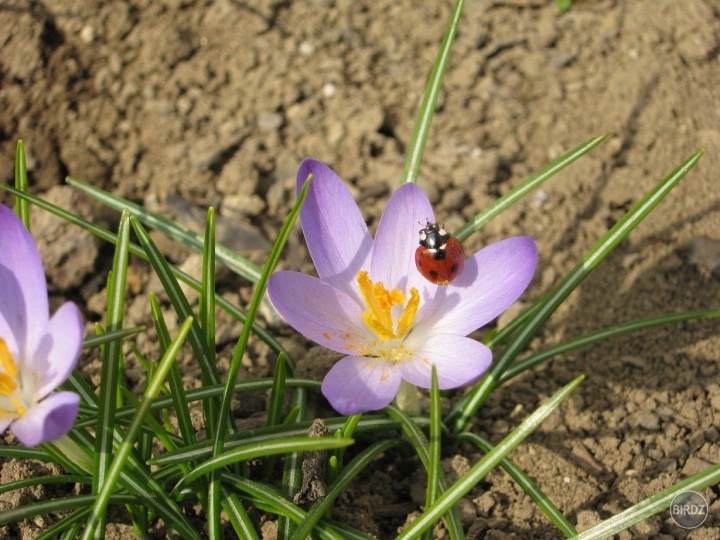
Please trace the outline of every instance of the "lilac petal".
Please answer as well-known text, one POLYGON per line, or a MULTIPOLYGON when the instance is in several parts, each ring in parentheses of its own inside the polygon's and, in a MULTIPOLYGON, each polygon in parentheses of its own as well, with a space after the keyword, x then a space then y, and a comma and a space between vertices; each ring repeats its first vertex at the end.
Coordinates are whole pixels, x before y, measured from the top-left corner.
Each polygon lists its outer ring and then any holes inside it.
POLYGON ((297 176, 298 192, 311 173, 313 178, 308 194, 301 211, 300 218, 307 246, 320 278, 340 289, 360 299, 357 289, 356 277, 359 271, 368 267, 367 263, 372 247, 372 239, 362 215, 350 191, 340 178, 325 164, 307 158, 300 166, 297 176))
POLYGON ((62 305, 51 318, 47 326, 46 334, 41 337, 37 347, 32 356, 29 367, 33 374, 38 377, 36 385, 36 398, 41 399, 51 392, 67 379, 77 363, 82 346, 84 335, 84 325, 81 314, 77 306, 70 301, 62 305))
POLYGON ((500 241, 484 248, 466 260, 463 273, 450 285, 438 289, 430 313, 423 314, 423 318, 412 330, 415 335, 425 335, 446 333, 464 336, 486 324, 499 315, 520 297, 531 281, 537 264, 537 248, 535 242, 530 238, 519 236, 500 241))
POLYGON ((431 375, 432 365, 436 365, 438 377, 438 383, 440 390, 456 388, 475 382, 482 376, 492 363, 492 352, 487 346, 470 338, 447 334, 437 334, 430 337, 414 352, 412 360, 404 362, 399 366, 402 378, 415 385, 424 388, 429 388, 431 384, 431 375))
POLYGON ((269 296, 274 306, 292 327, 307 338, 329 349, 345 354, 359 351, 364 345, 375 339, 363 321, 362 310, 355 300, 344 292, 317 278, 296 272, 284 271, 271 276, 268 285, 269 296))
POLYGON ((434 222, 434 215, 427 197, 421 189, 414 184, 407 183, 396 190, 389 199, 378 226, 372 253, 371 266, 371 279, 382 282, 388 289, 397 288, 405 293, 415 286, 420 294, 421 304, 428 302, 434 296, 437 286, 425 279, 416 268, 415 253, 419 245, 419 231, 429 222, 434 222))
POLYGON ((48 319, 48 304, 46 279, 39 253, 31 236, 14 212, 3 205, 0 205, 0 309, 5 322, 0 327, 3 332, 9 331, 14 337, 18 348, 17 353, 19 358, 24 358, 34 347, 48 319))
POLYGON ((18 343, 17 343, 13 329, 6 320, 2 312, 0 312, 0 337, 4 340, 7 347, 14 359, 21 358, 18 343))
POLYGON ((322 385, 322 392, 336 411, 346 416, 381 409, 391 403, 397 393, 401 380, 397 367, 390 363, 378 359, 359 356, 349 356, 340 360, 327 374, 322 385))
POLYGON ((73 392, 61 392, 53 394, 27 411, 25 415, 13 422, 11 428, 16 437, 23 445, 31 447, 47 442, 56 440, 67 434, 74 424, 79 410, 80 396, 73 392))

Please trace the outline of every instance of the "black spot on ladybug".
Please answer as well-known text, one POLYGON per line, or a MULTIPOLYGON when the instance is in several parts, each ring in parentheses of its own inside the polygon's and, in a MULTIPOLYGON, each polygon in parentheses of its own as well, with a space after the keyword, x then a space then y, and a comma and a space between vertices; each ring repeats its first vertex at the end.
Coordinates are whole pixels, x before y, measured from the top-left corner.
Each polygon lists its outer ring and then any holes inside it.
POLYGON ((456 263, 452 265, 450 272, 454 274, 454 273, 458 271, 459 267, 459 265, 460 264, 456 263))
POLYGON ((434 270, 430 270, 429 274, 434 278, 438 278, 439 276, 438 272, 434 270))
POLYGON ((422 267, 420 266, 424 266, 423 265, 422 261, 418 260, 419 261, 415 261, 417 262, 417 266, 422 267))

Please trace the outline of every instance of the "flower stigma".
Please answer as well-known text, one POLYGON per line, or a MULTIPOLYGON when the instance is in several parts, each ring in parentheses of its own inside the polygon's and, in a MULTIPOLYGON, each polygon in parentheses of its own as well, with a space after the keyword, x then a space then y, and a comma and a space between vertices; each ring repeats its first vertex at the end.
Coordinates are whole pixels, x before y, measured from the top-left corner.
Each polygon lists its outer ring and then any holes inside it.
POLYGON ((373 342, 370 347, 372 355, 397 364, 410 357, 414 352, 406 349, 401 341, 412 327, 420 303, 419 294, 416 288, 412 287, 409 292, 411 298, 407 299, 404 293, 398 289, 388 290, 382 282, 375 283, 370 279, 367 271, 360 271, 357 276, 358 286, 368 309, 363 312, 363 318, 366 324, 378 337, 379 342, 373 342), (396 324, 392 314, 392 307, 405 305, 396 324))
POLYGON ((18 373, 16 365, 4 339, 0 338, 0 368, 2 368, 2 373, 0 373, 0 417, 10 415, 15 418, 19 417, 25 414, 26 408, 22 398, 23 391, 17 392, 18 388, 18 373), (17 394, 21 394, 19 398, 17 394))

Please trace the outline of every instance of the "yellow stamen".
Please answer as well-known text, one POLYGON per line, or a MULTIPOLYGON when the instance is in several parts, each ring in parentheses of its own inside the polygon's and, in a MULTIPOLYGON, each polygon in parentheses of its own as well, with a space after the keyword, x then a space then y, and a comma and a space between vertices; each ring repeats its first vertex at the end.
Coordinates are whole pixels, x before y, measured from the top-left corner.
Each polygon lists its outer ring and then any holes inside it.
POLYGON ((397 331, 395 331, 392 313, 392 307, 405 303, 406 299, 405 295, 398 289, 387 290, 382 282, 373 283, 370 279, 367 271, 360 271, 357 276, 358 286, 368 308, 363 314, 363 318, 368 327, 377 335, 381 343, 388 339, 396 339, 404 336, 411 328, 419 306, 419 295, 417 289, 410 288, 410 299, 404 308, 398 323, 397 331))
POLYGON ((17 368, 10 352, 4 339, 0 338, 0 363, 3 373, 0 373, 0 395, 5 395, 16 409, 15 414, 24 415, 25 409, 20 401, 13 394, 18 387, 17 380, 18 375, 17 368))
POLYGON ((11 393, 17 388, 17 384, 15 380, 3 373, 4 374, 0 374, 0 394, 7 395, 11 393))
POLYGON ((0 338, 0 367, 2 367, 3 373, 9 377, 13 379, 17 379, 17 369, 10 352, 4 339, 0 338))
POLYGON ((411 328, 419 307, 419 295, 417 289, 413 287, 410 290, 410 299, 406 305, 398 322, 397 333, 398 337, 403 337, 411 328))
POLYGON ((381 342, 387 339, 390 339, 396 337, 392 331, 392 327, 386 327, 375 318, 374 319, 374 314, 369 311, 363 311, 363 318, 368 327, 376 334, 377 334, 381 342))

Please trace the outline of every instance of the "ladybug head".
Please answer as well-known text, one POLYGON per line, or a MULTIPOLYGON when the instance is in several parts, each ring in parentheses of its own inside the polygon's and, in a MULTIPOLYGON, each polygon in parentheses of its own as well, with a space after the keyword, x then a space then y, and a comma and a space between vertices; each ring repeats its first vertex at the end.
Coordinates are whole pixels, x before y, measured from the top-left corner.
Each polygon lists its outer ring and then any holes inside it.
POLYGON ((419 231, 420 235, 420 245, 429 249, 439 249, 452 237, 443 227, 437 223, 431 223, 428 221, 425 227, 419 231))

